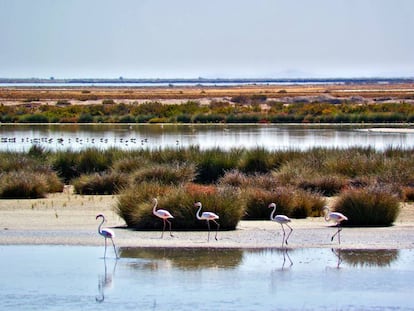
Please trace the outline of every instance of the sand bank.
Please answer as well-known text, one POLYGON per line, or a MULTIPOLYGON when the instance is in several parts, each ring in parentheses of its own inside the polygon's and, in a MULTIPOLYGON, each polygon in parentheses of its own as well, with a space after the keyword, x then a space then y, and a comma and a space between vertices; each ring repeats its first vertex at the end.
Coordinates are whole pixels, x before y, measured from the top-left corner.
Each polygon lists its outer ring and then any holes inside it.
MULTIPOLYGON (((125 223, 113 210, 116 203, 116 196, 83 196, 66 193, 50 195, 47 199, 27 200, 0 200, 0 244, 34 244, 63 245, 103 245, 103 238, 97 234, 97 227, 99 223, 94 217, 99 213, 104 213, 108 219, 106 226, 112 228, 116 234, 115 245, 123 247, 209 247, 232 248, 281 248, 282 232, 279 224, 269 221, 241 221, 235 231, 219 231, 218 236, 218 241, 214 241, 214 233, 207 243, 207 232, 173 231, 174 237, 170 237, 167 232, 162 240, 160 231, 136 231, 125 228, 125 223)), ((376 249, 399 249, 414 248, 414 204, 403 204, 401 212, 393 226, 377 228, 344 228, 341 234, 341 248, 376 249)), ((322 217, 302 219, 294 219, 291 225, 294 230, 289 240, 289 248, 327 248, 338 247, 337 241, 331 242, 330 237, 336 231, 330 224, 326 223, 322 217)))

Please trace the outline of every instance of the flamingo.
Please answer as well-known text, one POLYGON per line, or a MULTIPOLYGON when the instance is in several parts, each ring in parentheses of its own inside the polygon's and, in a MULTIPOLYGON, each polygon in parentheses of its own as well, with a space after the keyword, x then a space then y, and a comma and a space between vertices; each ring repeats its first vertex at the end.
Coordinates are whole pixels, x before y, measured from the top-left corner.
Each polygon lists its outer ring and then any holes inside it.
POLYGON ((219 219, 219 216, 216 214, 212 212, 203 212, 200 217, 200 212, 202 208, 202 204, 201 202, 198 202, 194 203, 194 206, 198 208, 196 215, 197 219, 202 220, 206 220, 208 227, 208 240, 209 242, 210 234, 210 221, 213 221, 217 226, 216 234, 215 236, 215 240, 219 240, 217 239, 217 235, 220 225, 216 220, 217 219, 219 219))
POLYGON ((102 218, 102 220, 99 226, 98 227, 98 233, 105 238, 105 246, 104 259, 106 256, 107 244, 107 240, 108 238, 111 239, 115 254, 117 259, 119 258, 117 253, 115 245, 113 239, 115 237, 115 233, 110 229, 106 228, 103 229, 101 228, 103 224, 106 220, 105 216, 102 214, 98 214, 95 219, 102 218))
POLYGON ((344 221, 348 220, 348 218, 344 215, 342 213, 336 212, 331 212, 329 208, 330 207, 325 206, 323 209, 325 215, 324 217, 327 222, 331 220, 332 220, 336 223, 336 227, 338 227, 338 229, 335 234, 332 235, 331 240, 332 241, 337 234, 338 236, 338 242, 340 245, 340 233, 342 230, 342 228, 340 226, 341 222, 344 221))
POLYGON ((284 244, 288 245, 288 239, 290 236, 293 230, 288 224, 288 222, 291 222, 291 219, 288 217, 284 215, 278 215, 274 216, 274 214, 276 210, 276 204, 274 203, 270 203, 268 207, 269 208, 273 208, 273 210, 270 216, 270 220, 278 223, 281 225, 283 232, 282 246, 283 248, 284 244), (285 237, 286 233, 285 232, 284 225, 285 225, 291 230, 285 240, 285 237))
POLYGON ((170 236, 173 237, 172 233, 171 232, 171 222, 167 219, 171 218, 175 218, 171 215, 171 213, 166 210, 160 209, 156 210, 158 204, 158 200, 155 198, 154 198, 153 214, 163 220, 163 230, 161 236, 162 239, 165 230, 166 224, 166 222, 168 222, 170 231, 170 236))

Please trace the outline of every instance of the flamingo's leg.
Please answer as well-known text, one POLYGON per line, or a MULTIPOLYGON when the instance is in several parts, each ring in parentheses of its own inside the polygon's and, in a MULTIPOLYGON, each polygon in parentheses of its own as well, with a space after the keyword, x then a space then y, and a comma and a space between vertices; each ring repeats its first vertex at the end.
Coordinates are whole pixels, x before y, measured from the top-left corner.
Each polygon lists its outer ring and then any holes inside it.
POLYGON ((171 231, 171 225, 172 227, 171 220, 170 222, 167 218, 166 220, 168 223, 169 224, 170 236, 173 237, 173 235, 171 231))
POLYGON ((215 236, 215 240, 218 240, 217 236, 219 228, 220 228, 220 224, 216 221, 213 219, 213 221, 217 226, 217 228, 215 236))
POLYGON ((208 230, 208 240, 209 242, 210 234, 210 225, 209 220, 207 220, 208 230))
POLYGON ((120 259, 119 258, 115 245, 115 244, 112 237, 111 236, 111 240, 113 247, 116 257, 116 259, 120 259))
POLYGON ((165 232, 166 222, 164 218, 163 221, 163 230, 161 236, 161 238, 163 238, 164 230, 165 232))
POLYGON ((282 242, 282 249, 284 247, 285 239, 285 231, 282 223, 280 223, 283 233, 282 242))
POLYGON ((288 245, 288 240, 293 230, 287 223, 286 225, 290 230, 289 234, 288 235, 285 240, 286 245, 288 245))

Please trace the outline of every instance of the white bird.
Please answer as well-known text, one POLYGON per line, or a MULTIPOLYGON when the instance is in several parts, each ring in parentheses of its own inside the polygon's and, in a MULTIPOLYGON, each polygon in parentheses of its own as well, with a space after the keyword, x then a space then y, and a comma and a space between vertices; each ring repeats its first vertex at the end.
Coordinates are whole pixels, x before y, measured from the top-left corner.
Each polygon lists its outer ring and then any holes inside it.
POLYGON ((273 210, 270 216, 270 220, 278 223, 281 225, 283 232, 282 246, 283 248, 284 244, 288 245, 288 239, 290 236, 293 230, 288 224, 288 222, 291 222, 291 219, 288 217, 284 215, 278 215, 274 216, 275 210, 276 212, 276 207, 277 207, 275 203, 270 203, 268 206, 268 208, 273 208, 273 210), (284 225, 285 225, 291 230, 285 240, 285 237, 286 233, 285 232, 284 225))
POLYGON ((342 230, 342 228, 340 226, 341 222, 344 221, 348 220, 348 218, 344 215, 342 213, 336 212, 331 212, 329 208, 326 205, 323 209, 324 213, 325 213, 324 217, 327 222, 331 220, 335 222, 338 229, 335 234, 332 235, 331 240, 332 241, 337 234, 338 236, 338 241, 340 245, 340 233, 342 230))
POLYGON ((163 230, 161 236, 162 239, 165 230, 166 224, 167 221, 169 225, 170 235, 172 238, 173 236, 171 232, 171 221, 167 220, 170 218, 174 218, 171 214, 171 213, 166 210, 160 209, 156 210, 158 204, 158 200, 155 198, 154 198, 153 214, 163 220, 163 230))
POLYGON ((119 258, 117 253, 115 245, 113 239, 115 237, 115 233, 110 229, 106 228, 102 228, 103 223, 106 221, 105 216, 102 214, 98 214, 95 219, 102 218, 102 220, 99 226, 98 227, 98 233, 105 238, 105 246, 104 259, 106 256, 107 244, 107 240, 108 238, 111 239, 115 254, 117 259, 119 258))
POLYGON ((200 217, 200 213, 202 208, 202 203, 200 202, 196 202, 193 206, 198 208, 196 215, 197 219, 202 220, 206 220, 208 227, 208 240, 209 242, 210 234, 210 221, 213 221, 217 226, 217 228, 215 238, 217 241, 217 234, 220 226, 216 219, 219 219, 219 216, 216 214, 212 212, 203 212, 200 217))

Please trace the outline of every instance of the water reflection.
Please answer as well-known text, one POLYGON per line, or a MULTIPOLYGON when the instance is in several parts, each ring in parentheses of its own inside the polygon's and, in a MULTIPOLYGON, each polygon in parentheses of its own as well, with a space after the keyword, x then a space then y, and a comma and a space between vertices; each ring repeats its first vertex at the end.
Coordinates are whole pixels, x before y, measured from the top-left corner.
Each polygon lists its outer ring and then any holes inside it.
POLYGON ((149 260, 142 262, 138 262, 139 267, 144 269, 155 270, 168 267, 168 266, 184 270, 195 270, 209 268, 221 268, 232 269, 237 267, 242 262, 243 256, 243 250, 237 249, 192 248, 124 248, 120 248, 120 254, 121 258, 136 258, 149 260))
POLYGON ((104 274, 99 275, 98 280, 98 290, 99 294, 95 297, 96 302, 100 303, 104 302, 105 298, 105 291, 108 289, 113 288, 113 279, 115 275, 116 266, 118 261, 116 259, 113 265, 112 271, 108 273, 107 261, 105 257, 104 259, 104 274))
POLYGON ((117 260, 100 259, 102 247, 54 246, 39 245, 33 246, 0 245, 0 310, 54 310, 58 308, 64 310, 154 310, 166 311, 176 308, 183 310, 306 310, 382 310, 386 309, 412 310, 414 306, 412 299, 412 288, 414 253, 413 249, 387 250, 358 250, 316 248, 308 249, 255 249, 249 250, 235 249, 120 249, 121 258, 117 260), (202 299, 206 297, 214 297, 214 299, 202 299), (329 269, 330 264, 336 268, 329 269), (328 296, 327 289, 331 292, 328 296))
POLYGON ((268 124, 264 125, 256 124, 217 124, 213 125, 179 124, 100 124, 90 125, 86 124, 10 125, 0 125, 0 150, 21 151, 27 151, 34 143, 51 150, 65 150, 70 148, 76 150, 89 147, 97 147, 103 149, 115 147, 123 149, 143 149, 176 148, 198 146, 202 149, 219 147, 226 150, 233 148, 243 147, 248 149, 260 146, 273 150, 297 149, 304 150, 315 147, 342 148, 348 148, 354 146, 365 147, 369 146, 379 150, 391 147, 410 148, 414 147, 414 131, 368 131, 370 125, 284 125, 268 124))
POLYGON ((371 250, 361 250, 343 249, 339 251, 339 255, 344 262, 353 267, 386 267, 390 266, 392 262, 396 261, 399 257, 399 250, 395 249, 371 250))

